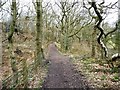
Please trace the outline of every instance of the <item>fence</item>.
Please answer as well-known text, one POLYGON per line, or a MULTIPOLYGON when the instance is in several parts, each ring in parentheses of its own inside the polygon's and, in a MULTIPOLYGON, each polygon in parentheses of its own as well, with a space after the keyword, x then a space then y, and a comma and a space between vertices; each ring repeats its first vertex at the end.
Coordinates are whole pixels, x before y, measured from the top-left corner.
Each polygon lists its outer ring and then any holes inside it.
POLYGON ((22 60, 19 64, 20 65, 23 67, 20 67, 16 73, 8 76, 7 78, 2 81, 2 89, 5 90, 8 88, 12 88, 13 89, 21 87, 26 88, 28 84, 29 80, 30 82, 29 78, 32 78, 33 74, 35 71, 35 62, 34 62, 28 66, 27 65, 26 60, 22 60), (16 74, 18 78, 17 82, 14 82, 14 76, 16 76, 16 74))

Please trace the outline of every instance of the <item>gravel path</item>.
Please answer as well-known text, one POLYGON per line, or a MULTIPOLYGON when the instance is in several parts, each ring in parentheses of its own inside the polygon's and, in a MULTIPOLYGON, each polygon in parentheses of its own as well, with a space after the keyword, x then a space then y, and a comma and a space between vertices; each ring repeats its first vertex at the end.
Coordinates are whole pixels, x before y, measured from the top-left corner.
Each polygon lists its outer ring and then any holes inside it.
POLYGON ((85 78, 84 75, 81 74, 75 70, 71 62, 70 63, 70 58, 66 56, 61 55, 61 54, 57 49, 54 43, 52 44, 50 44, 48 48, 48 55, 47 59, 51 61, 50 62, 48 74, 46 78, 42 88, 81 88, 83 90, 89 90, 89 88, 88 83, 87 83, 85 78))

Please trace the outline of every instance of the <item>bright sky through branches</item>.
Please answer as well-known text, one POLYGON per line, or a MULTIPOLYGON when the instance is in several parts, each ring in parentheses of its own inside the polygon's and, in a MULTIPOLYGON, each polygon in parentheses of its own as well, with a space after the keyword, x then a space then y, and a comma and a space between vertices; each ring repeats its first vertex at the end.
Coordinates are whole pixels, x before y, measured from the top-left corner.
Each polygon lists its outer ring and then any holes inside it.
MULTIPOLYGON (((118 17, 118 15, 117 15, 117 10, 114 9, 114 10, 109 11, 112 12, 108 16, 105 21, 108 22, 109 24, 114 24, 116 21, 118 17)), ((118 0, 105 0, 105 3, 107 6, 108 4, 117 2, 118 0)), ((25 3, 32 2, 32 1, 36 1, 36 0, 20 0, 21 4, 25 4, 25 3)), ((44 2, 51 2, 51 3, 58 2, 59 0, 43 0, 44 2)), ((98 2, 101 2, 102 0, 94 0, 98 2)), ((82 1, 82 0, 78 0, 78 1, 82 1)), ((71 0, 72 2, 73 0, 71 0)), ((62 0, 65 1, 65 0, 62 0)), ((90 1, 90 0, 87 0, 90 1)), ((69 1, 69 0, 68 1, 69 1)), ((76 0, 77 1, 77 0, 76 0)))
MULTIPOLYGON (((109 24, 114 24, 116 21, 118 17, 117 12, 118 11, 117 9, 114 9, 114 10, 110 10, 110 12, 105 21, 108 22, 109 24)), ((32 2, 35 2, 36 0, 15 0, 20 2, 20 7, 24 7, 23 10, 24 12, 27 12, 28 11, 28 7, 30 6, 30 7, 33 7, 34 8, 33 6, 33 3, 32 2), (28 6, 28 7, 24 7, 24 6, 28 6)), ((105 3, 106 5, 109 5, 110 3, 114 3, 117 2, 117 0, 105 0, 105 3)), ((61 1, 61 0, 43 0, 44 2, 49 2, 51 3, 54 4, 55 2, 61 1)), ((94 0, 98 2, 102 2, 102 0, 94 0)), ((8 8, 9 5, 5 7, 8 8)), ((82 1, 82 0, 78 0, 78 1, 82 1)), ((5 0, 2 0, 2 1, 5 1, 5 0)), ((74 0, 71 0, 71 1, 74 1, 74 0)), ((12 0, 10 0, 11 2, 12 0)), ((65 1, 65 0, 62 1, 65 1)), ((67 0, 70 1, 70 0, 67 0)), ((87 0, 90 1, 90 0, 87 0)), ((9 0, 8 1, 9 2, 9 0)), ((77 0, 76 0, 77 1, 77 0)), ((56 9, 56 8, 55 8, 56 9)))

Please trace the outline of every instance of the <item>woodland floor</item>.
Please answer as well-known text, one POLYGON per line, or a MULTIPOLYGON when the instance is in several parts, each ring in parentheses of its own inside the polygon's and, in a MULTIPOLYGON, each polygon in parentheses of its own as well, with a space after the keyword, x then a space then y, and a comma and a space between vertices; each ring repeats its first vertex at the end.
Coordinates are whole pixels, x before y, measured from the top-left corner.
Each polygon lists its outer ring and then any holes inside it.
MULTIPOLYGON (((29 81, 29 88, 38 88, 38 85, 41 89, 41 87, 46 88, 78 88, 89 89, 90 87, 97 88, 115 88, 109 90, 120 90, 120 76, 119 78, 120 73, 117 68, 112 69, 108 67, 108 65, 100 59, 96 57, 97 58, 90 57, 91 55, 91 51, 90 44, 84 41, 83 42, 77 43, 73 43, 71 50, 66 53, 64 53, 64 55, 59 52, 59 49, 61 52, 61 49, 59 43, 49 45, 49 43, 43 45, 45 46, 43 47, 45 55, 48 54, 48 56, 45 56, 50 63, 48 65, 44 65, 47 67, 41 67, 38 71, 38 73, 30 72, 31 77, 28 77, 29 81)), ((28 34, 28 33, 21 36, 19 36, 15 35, 14 38, 15 38, 14 42, 14 46, 13 51, 16 51, 16 48, 20 49, 22 51, 23 55, 24 56, 20 56, 16 54, 16 59, 19 65, 18 66, 20 69, 21 67, 21 61, 19 60, 23 59, 27 61, 27 64, 28 66, 34 62, 35 54, 34 56, 35 48, 35 41, 34 34, 28 34)), ((9 76, 10 75, 12 75, 12 72, 9 57, 8 46, 8 42, 5 42, 1 45, 3 45, 3 50, 2 57, 3 61, 2 63, 2 67, 0 70, 0 79, 3 80, 9 76)), ((4 40, 6 35, 2 35, 4 40)))
POLYGON ((48 74, 46 78, 44 83, 43 84, 42 88, 82 88, 82 90, 87 90, 91 87, 88 84, 88 82, 86 82, 86 78, 81 73, 76 71, 73 66, 74 65, 70 62, 70 58, 61 54, 57 49, 55 45, 54 44, 50 44, 49 46, 48 55, 49 55, 47 59, 50 61, 48 74))

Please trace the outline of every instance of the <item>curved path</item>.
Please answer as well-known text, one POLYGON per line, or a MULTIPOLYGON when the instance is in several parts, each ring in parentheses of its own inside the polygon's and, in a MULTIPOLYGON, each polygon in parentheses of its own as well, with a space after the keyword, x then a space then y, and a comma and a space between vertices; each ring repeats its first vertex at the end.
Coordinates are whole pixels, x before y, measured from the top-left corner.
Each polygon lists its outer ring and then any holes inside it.
POLYGON ((74 70, 72 63, 70 61, 69 57, 61 55, 61 54, 57 49, 54 43, 52 44, 50 44, 48 48, 49 49, 48 52, 48 58, 46 59, 50 60, 50 64, 49 68, 48 75, 46 78, 42 88, 81 88, 83 90, 89 90, 89 88, 88 83, 84 80, 86 80, 84 76, 76 71, 77 70, 74 70))

